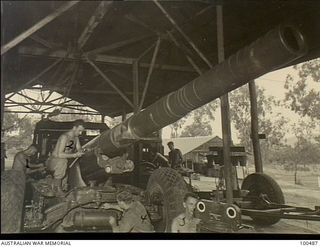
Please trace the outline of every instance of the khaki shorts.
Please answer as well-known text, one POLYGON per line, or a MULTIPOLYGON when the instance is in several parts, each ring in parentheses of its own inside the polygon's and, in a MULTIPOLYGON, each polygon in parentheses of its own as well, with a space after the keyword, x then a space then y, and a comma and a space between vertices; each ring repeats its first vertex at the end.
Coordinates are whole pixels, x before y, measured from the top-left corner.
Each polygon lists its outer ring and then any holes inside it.
POLYGON ((49 157, 47 161, 46 160, 46 165, 49 171, 53 172, 53 175, 55 179, 61 179, 65 176, 68 164, 68 160, 63 158, 49 157))

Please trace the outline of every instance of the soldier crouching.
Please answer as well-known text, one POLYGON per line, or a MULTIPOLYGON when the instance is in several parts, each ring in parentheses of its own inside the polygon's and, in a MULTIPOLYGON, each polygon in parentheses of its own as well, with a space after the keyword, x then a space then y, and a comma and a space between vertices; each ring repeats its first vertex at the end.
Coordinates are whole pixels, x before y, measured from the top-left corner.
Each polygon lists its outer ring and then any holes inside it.
POLYGON ((103 206, 104 209, 108 209, 113 208, 118 210, 123 211, 122 218, 118 221, 113 217, 109 217, 109 223, 112 227, 113 232, 154 232, 154 228, 151 222, 147 212, 145 208, 142 203, 133 199, 133 195, 130 192, 124 191, 117 195, 117 199, 118 205, 114 206, 107 203, 103 206))

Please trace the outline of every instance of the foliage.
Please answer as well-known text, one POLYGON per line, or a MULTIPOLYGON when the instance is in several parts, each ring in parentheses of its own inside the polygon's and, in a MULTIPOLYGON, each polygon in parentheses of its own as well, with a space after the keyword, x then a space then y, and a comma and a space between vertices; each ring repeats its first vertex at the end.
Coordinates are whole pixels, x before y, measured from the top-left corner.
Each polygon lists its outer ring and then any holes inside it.
POLYGON ((171 131, 171 138, 176 138, 180 136, 178 132, 182 127, 188 117, 188 115, 184 117, 174 123, 170 125, 171 131))
MULTIPOLYGON (((283 125, 287 123, 287 119, 282 116, 278 114, 271 118, 273 107, 279 105, 279 102, 275 100, 274 96, 266 96, 263 88, 256 86, 257 96, 257 106, 259 125, 259 132, 266 134, 267 139, 262 146, 264 149, 268 149, 276 145, 280 145, 284 141, 285 131, 283 125)), ((238 138, 239 136, 240 143, 246 147, 248 151, 252 151, 251 130, 250 96, 249 93, 248 85, 246 85, 232 92, 230 98, 230 111, 231 119, 233 123, 235 128, 239 133, 238 138)))
POLYGON ((304 167, 309 164, 315 164, 319 163, 320 157, 320 147, 313 135, 312 132, 317 123, 313 122, 307 122, 300 119, 298 122, 292 125, 292 129, 297 141, 293 146, 286 145, 281 147, 275 148, 270 152, 269 159, 270 162, 281 164, 288 164, 294 170, 302 170, 297 165, 304 165, 304 167))
POLYGON ((201 118, 198 118, 194 117, 194 119, 193 123, 185 127, 182 131, 180 136, 183 137, 188 137, 203 136, 207 136, 212 135, 212 128, 209 121, 201 120, 201 118))
MULTIPOLYGON (((4 116, 4 120, 2 128, 3 138, 6 145, 6 149, 9 150, 13 148, 21 150, 21 149, 25 148, 32 143, 33 134, 35 122, 39 120, 31 118, 28 114, 22 117, 19 114, 15 113, 6 112, 4 116)), ((50 118, 51 120, 58 121, 72 121, 76 119, 82 119, 85 121, 97 122, 101 121, 100 116, 79 115, 75 114, 73 115, 65 114, 61 114, 50 118)), ((74 113, 77 111, 68 108, 68 112, 74 113)))
POLYGON ((205 136, 212 135, 212 131, 211 122, 214 121, 214 113, 218 106, 218 101, 213 101, 195 110, 190 113, 185 117, 173 124, 171 128, 174 130, 171 135, 172 138, 177 137, 179 128, 181 129, 182 126, 186 121, 188 117, 192 117, 193 121, 192 123, 188 125, 183 128, 181 134, 178 136, 184 137, 205 136))
POLYGON ((309 164, 317 164, 320 159, 320 149, 318 144, 314 143, 306 139, 302 139, 296 143, 293 147, 288 145, 277 147, 279 148, 274 148, 270 150, 270 154, 268 157, 267 161, 273 163, 280 165, 281 164, 285 164, 293 170, 295 169, 300 170, 302 169, 294 166, 303 165, 304 167, 309 164))
POLYGON ((27 115, 21 118, 18 114, 14 113, 8 113, 8 112, 4 114, 3 131, 4 142, 6 143, 6 149, 16 148, 17 149, 21 149, 26 147, 32 143, 32 139, 34 127, 34 125, 31 118, 27 115))
POLYGON ((290 104, 290 109, 295 112, 302 116, 309 116, 311 119, 320 120, 320 64, 320 58, 312 60, 299 65, 295 65, 294 68, 298 73, 298 79, 296 80, 290 75, 287 76, 285 84, 286 93, 285 97, 285 101, 290 104), (307 84, 312 82, 310 81, 312 80, 317 83, 318 89, 308 88, 307 84))

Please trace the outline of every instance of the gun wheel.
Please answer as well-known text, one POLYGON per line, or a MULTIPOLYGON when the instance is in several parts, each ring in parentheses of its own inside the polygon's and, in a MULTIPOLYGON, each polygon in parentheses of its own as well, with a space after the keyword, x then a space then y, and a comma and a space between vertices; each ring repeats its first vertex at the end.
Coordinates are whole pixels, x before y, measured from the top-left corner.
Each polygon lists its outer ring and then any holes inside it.
POLYGON ((170 168, 159 168, 152 173, 148 182, 147 189, 147 193, 149 200, 152 204, 158 205, 160 208, 161 221, 155 223, 154 225, 157 232, 170 232, 171 228, 172 220, 184 211, 183 204, 183 199, 184 195, 188 192, 187 185, 182 176, 176 171, 170 168))
MULTIPOLYGON (((250 191, 249 192, 244 199, 251 200, 254 204, 254 209, 262 210, 267 209, 267 206, 260 201, 259 198, 262 195, 266 195, 270 202, 278 204, 284 204, 285 202, 283 193, 280 187, 274 179, 269 176, 265 174, 253 173, 255 174, 251 174, 244 179, 241 189, 250 191)), ((280 221, 280 217, 272 216, 268 215, 264 216, 259 215, 250 215, 250 216, 256 224, 261 225, 267 226, 268 225, 272 225, 280 221)))

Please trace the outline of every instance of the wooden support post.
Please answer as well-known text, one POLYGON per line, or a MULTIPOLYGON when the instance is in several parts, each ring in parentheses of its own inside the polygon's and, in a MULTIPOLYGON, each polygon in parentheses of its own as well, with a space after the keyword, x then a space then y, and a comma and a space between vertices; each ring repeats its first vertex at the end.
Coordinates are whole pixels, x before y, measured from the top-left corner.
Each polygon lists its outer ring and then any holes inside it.
POLYGON ((140 108, 139 110, 139 63, 137 59, 133 64, 133 74, 132 72, 133 80, 133 106, 134 104, 133 110, 135 114, 139 112, 140 108))
POLYGON ((91 60, 87 59, 88 63, 95 69, 108 84, 126 101, 132 108, 134 107, 133 104, 128 98, 114 83, 99 69, 91 60))
POLYGON ((144 101, 146 96, 147 90, 149 86, 151 75, 153 71, 157 55, 160 47, 161 40, 160 36, 157 41, 156 46, 154 50, 151 62, 151 66, 149 68, 148 72, 147 77, 144 88, 141 100, 139 107, 139 112, 142 109, 144 101))
POLYGON ((250 101, 251 117, 251 135, 253 147, 254 158, 255 168, 255 172, 259 173, 263 173, 263 167, 261 153, 259 137, 258 113, 257 106, 257 95, 256 90, 255 81, 250 81, 249 84, 250 101))
MULTIPOLYGON (((233 167, 231 161, 230 153, 231 139, 230 114, 228 94, 227 94, 220 97, 221 103, 221 114, 222 126, 223 148, 223 156, 224 174, 226 186, 226 197, 227 203, 233 203, 233 192, 234 186, 233 182, 234 180, 232 171, 233 167)), ((216 6, 217 20, 217 33, 218 55, 219 64, 224 60, 224 44, 223 21, 223 10, 221 5, 216 6)))
POLYGON ((213 67, 211 63, 198 48, 194 43, 183 31, 177 24, 175 21, 163 7, 158 1, 159 0, 153 0, 153 1, 163 13, 176 29, 188 42, 190 45, 198 54, 207 65, 211 68, 213 67))
POLYGON ((1 55, 2 55, 11 49, 37 31, 53 20, 72 7, 80 1, 70 1, 68 2, 40 21, 24 32, 19 35, 15 38, 3 46, 1 48, 1 55))
POLYGON ((79 38, 77 44, 78 42, 78 48, 81 50, 84 46, 92 34, 94 30, 102 20, 106 13, 110 8, 111 4, 112 6, 112 1, 101 1, 94 13, 89 20, 86 27, 85 28, 79 38))

